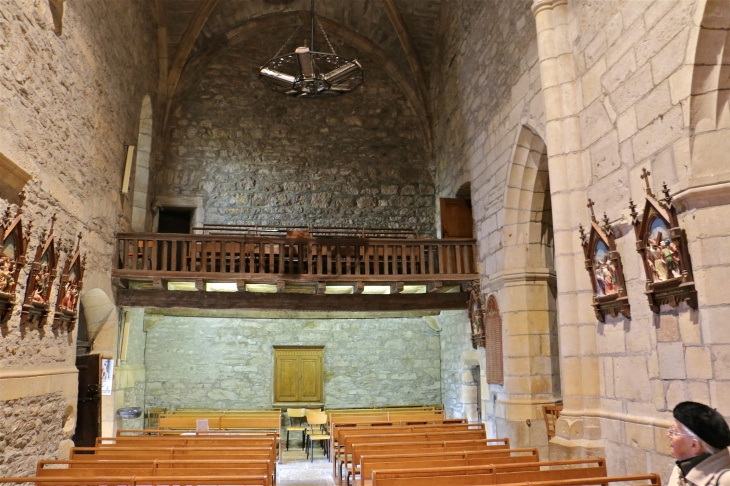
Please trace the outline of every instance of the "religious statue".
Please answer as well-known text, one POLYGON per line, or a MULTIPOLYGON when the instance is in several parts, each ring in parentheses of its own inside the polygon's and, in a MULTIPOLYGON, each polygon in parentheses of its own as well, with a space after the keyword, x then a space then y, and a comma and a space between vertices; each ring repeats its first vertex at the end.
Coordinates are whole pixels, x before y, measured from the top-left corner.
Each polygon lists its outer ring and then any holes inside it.
POLYGON ((667 304, 674 307, 685 301, 692 309, 697 309, 698 305, 697 297, 688 250, 686 233, 680 226, 669 188, 665 182, 661 191, 665 195, 661 199, 653 192, 649 179, 651 172, 644 168, 640 177, 644 181, 646 193, 641 214, 632 198, 629 204, 631 220, 635 230, 637 250, 642 257, 646 278, 646 294, 651 310, 656 313, 660 313, 662 305, 667 304))
POLYGON ((48 270, 48 266, 44 264, 41 268, 40 272, 35 275, 35 286, 34 291, 32 296, 32 300, 34 303, 45 304, 46 302, 46 291, 50 275, 48 270))
POLYGON ((14 282, 13 274, 14 270, 14 264, 7 257, 3 256, 4 257, 0 257, 0 292, 6 293, 12 286, 14 282))
POLYGON ((61 308, 72 312, 75 310, 78 293, 78 287, 75 281, 69 281, 65 286, 64 296, 61 302, 61 308))

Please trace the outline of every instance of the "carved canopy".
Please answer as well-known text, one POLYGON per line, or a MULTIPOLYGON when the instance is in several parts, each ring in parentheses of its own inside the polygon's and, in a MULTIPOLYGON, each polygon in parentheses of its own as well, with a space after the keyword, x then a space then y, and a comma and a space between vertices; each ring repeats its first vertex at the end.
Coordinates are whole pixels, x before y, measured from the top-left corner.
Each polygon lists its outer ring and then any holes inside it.
POLYGON ((590 232, 586 236, 584 228, 580 224, 580 233, 585 259, 585 267, 589 274, 593 290, 593 305, 597 319, 604 323, 606 314, 616 317, 619 313, 623 314, 626 318, 630 318, 630 307, 621 258, 616 248, 614 231, 609 223, 608 216, 604 213, 603 226, 596 220, 593 208, 594 203, 589 199, 588 207, 591 211, 591 221, 590 232))
POLYGON ((686 234, 679 224, 676 210, 672 204, 672 198, 666 183, 662 184, 665 197, 659 200, 650 188, 648 177, 651 173, 644 169, 642 176, 646 183, 646 195, 644 209, 640 216, 632 199, 630 202, 631 214, 637 241, 637 251, 641 255, 646 277, 646 293, 652 312, 659 313, 661 304, 668 304, 675 308, 683 300, 696 310, 698 304, 690 257, 688 250, 686 234))
POLYGON ((69 332, 74 329, 77 319, 79 298, 83 283, 83 278, 85 267, 85 260, 86 256, 81 254, 80 250, 81 234, 79 233, 75 251, 69 258, 63 268, 56 304, 53 327, 55 328, 62 327, 66 328, 69 332))

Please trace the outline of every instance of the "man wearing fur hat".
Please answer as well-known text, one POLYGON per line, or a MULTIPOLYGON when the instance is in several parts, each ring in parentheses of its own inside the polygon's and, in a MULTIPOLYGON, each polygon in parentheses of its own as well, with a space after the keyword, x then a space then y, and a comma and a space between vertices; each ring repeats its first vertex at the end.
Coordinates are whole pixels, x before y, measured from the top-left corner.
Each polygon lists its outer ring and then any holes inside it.
POLYGON ((669 480, 668 486, 730 486, 730 463, 730 454, 728 450, 730 443, 730 430, 724 418, 715 410, 705 405, 695 402, 681 402, 673 409, 674 424, 668 431, 671 454, 676 460, 676 465, 669 480))

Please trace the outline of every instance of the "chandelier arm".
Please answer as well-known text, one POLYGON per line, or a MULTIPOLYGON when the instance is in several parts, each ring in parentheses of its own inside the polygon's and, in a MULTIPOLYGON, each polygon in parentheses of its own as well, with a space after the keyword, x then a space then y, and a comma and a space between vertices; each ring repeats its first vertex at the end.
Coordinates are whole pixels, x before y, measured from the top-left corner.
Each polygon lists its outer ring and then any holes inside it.
POLYGON ((331 42, 329 37, 323 27, 319 18, 320 17, 317 17, 317 21, 320 28, 329 46, 332 53, 336 55, 336 52, 331 42))

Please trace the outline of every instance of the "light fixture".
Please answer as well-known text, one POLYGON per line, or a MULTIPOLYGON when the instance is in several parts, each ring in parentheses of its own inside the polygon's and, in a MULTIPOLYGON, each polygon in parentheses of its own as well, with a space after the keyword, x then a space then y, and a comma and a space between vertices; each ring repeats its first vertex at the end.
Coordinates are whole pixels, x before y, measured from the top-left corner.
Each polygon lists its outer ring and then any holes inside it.
POLYGON ((280 56, 280 54, 291 40, 306 23, 299 27, 272 58, 259 70, 259 79, 269 88, 277 92, 294 97, 320 97, 340 95, 354 91, 363 81, 363 72, 360 63, 356 60, 350 60, 337 55, 326 32, 317 17, 317 24, 329 46, 330 53, 314 51, 315 19, 314 0, 311 0, 310 25, 310 45, 296 48, 294 52, 280 56))

